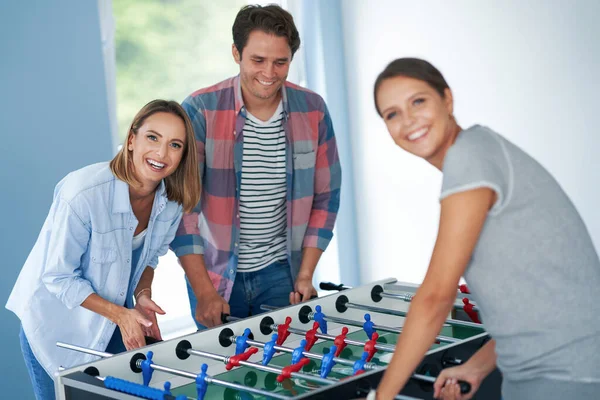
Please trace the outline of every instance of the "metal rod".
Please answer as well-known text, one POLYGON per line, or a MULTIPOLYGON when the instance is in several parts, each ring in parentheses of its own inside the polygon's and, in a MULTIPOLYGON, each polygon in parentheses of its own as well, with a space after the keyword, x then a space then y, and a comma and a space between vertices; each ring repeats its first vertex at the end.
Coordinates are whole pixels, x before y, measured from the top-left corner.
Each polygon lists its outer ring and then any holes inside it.
MULTIPOLYGON (((172 374, 192 379, 196 379, 196 378, 198 374, 196 374, 189 372, 160 365, 159 364, 151 363, 150 366, 152 369, 172 374)), ((141 368, 142 362, 145 360, 137 360, 136 364, 138 368, 141 368)))
MULTIPOLYGON (((382 297, 399 300, 402 300, 406 302, 411 302, 416 294, 412 293, 406 292, 397 293, 393 293, 383 292, 379 294, 382 297)), ((454 308, 458 310, 463 310, 465 305, 454 304, 454 308)), ((470 302, 472 300, 465 296, 457 296, 456 298, 462 301, 463 298, 467 298, 470 302)), ((472 303, 474 311, 479 311, 478 307, 472 303)))
MULTIPOLYGON (((283 400, 288 399, 288 397, 234 383, 219 380, 207 375, 205 379, 206 382, 234 389, 248 392, 264 396, 283 400)), ((67 344, 62 342, 57 342, 57 346, 60 347, 84 353, 95 355, 106 358, 114 356, 110 353, 101 352, 91 349, 74 345, 67 344)), ((193 373, 168 367, 153 363, 149 365, 156 370, 196 380, 198 374, 193 373)), ((139 359, 136 364, 139 369, 143 360, 139 359)), ((215 356, 214 354, 208 353, 204 356, 215 356)), ((96 377, 102 381, 106 378, 100 377, 96 377)), ((217 360, 220 358, 210 357, 217 360)), ((219 356, 219 357, 226 358, 226 357, 219 356)), ((327 381, 327 383, 333 383, 328 381, 327 381)), ((192 350, 188 350, 189 353, 192 350)))
POLYGON ((112 357, 113 355, 114 354, 99 351, 87 348, 74 345, 62 342, 56 342, 56 346, 59 347, 80 352, 97 356, 104 358, 112 357))
MULTIPOLYGON (((292 372, 290 376, 327 385, 333 384, 337 381, 332 379, 334 378, 325 379, 311 375, 294 372, 292 372)), ((245 366, 256 369, 277 374, 281 374, 283 368, 278 366, 276 368, 274 367, 265 366, 261 364, 245 361, 239 361, 239 364, 245 366)), ((229 357, 222 356, 215 354, 192 349, 187 349, 188 354, 203 357, 209 358, 215 360, 222 361, 225 363, 229 362, 229 357)))
MULTIPOLYGON (((386 352, 394 352, 395 347, 382 344, 376 344, 375 347, 378 350, 386 352)), ((345 343, 349 345, 364 347, 366 342, 362 341, 358 341, 346 338, 344 339, 345 343)), ((318 333, 315 336, 320 339, 327 340, 335 341, 335 336, 318 333)), ((288 330, 290 332, 301 336, 305 335, 307 331, 304 331, 293 327, 289 327, 288 330)), ((236 317, 226 316, 227 321, 231 322, 241 319, 236 317)), ((270 326, 273 331, 277 331, 278 327, 278 324, 274 324, 270 326)))
MULTIPOLYGON (((408 314, 405 312, 396 310, 392 310, 384 308, 371 306, 348 302, 349 303, 344 304, 349 308, 359 309, 369 311, 392 315, 404 317, 408 314)), ((444 323, 454 326, 476 328, 481 330, 485 330, 482 324, 475 323, 466 321, 462 321, 454 319, 446 319, 444 323)))
MULTIPOLYGON (((382 351, 389 352, 394 352, 395 348, 396 347, 392 346, 381 344, 375 344, 375 348, 382 351)), ((351 345, 363 347, 366 345, 366 342, 353 340, 346 338, 344 343, 351 345)), ((318 338, 326 340, 332 340, 330 341, 336 340, 334 336, 323 334, 317 333, 315 336, 318 338)), ((306 331, 291 327, 287 329, 290 332, 302 336, 306 334, 306 331)), ((274 330, 278 329, 276 325, 274 330)))
MULTIPOLYGON (((336 364, 339 364, 349 366, 353 366, 354 362, 350 360, 334 357, 333 360, 336 364)), ((306 351, 301 352, 305 357, 313 359, 322 360, 324 356, 306 351)), ((294 349, 287 347, 274 345, 273 348, 276 350, 288 353, 293 353, 294 349)), ((265 343, 252 340, 248 339, 246 344, 252 345, 258 347, 264 348, 265 343)), ((366 370, 370 370, 379 368, 378 366, 372 363, 368 362, 362 367, 366 370)), ((230 340, 234 343, 237 336, 231 336, 230 340)))
MULTIPOLYGON (((337 317, 325 316, 323 317, 326 321, 330 321, 343 324, 356 326, 360 327, 364 326, 362 322, 337 317)), ((401 328, 397 328, 373 324, 373 328, 376 330, 400 334, 403 330, 401 328)), ((456 339, 448 336, 438 335, 435 339, 441 342, 451 343, 455 343, 460 341, 460 339, 456 339)), ((308 317, 314 321, 314 313, 310 313, 308 317)), ((347 306, 354 303, 346 303, 346 307, 347 306)))
MULTIPOLYGON (((248 392, 268 397, 273 397, 279 399, 288 399, 288 397, 257 389, 239 384, 219 380, 207 375, 205 379, 206 383, 211 383, 222 386, 228 387, 234 389, 248 392)), ((160 365, 153 363, 149 366, 155 370, 164 372, 196 380, 198 374, 193 373, 160 365)), ((137 360, 137 367, 140 368, 143 360, 137 360)))
MULTIPOLYGON (((324 315, 324 320, 358 327, 363 327, 363 322, 343 318, 324 315)), ((384 312, 376 310, 392 311, 394 311, 381 308, 356 304, 349 302, 345 304, 348 308, 355 308, 378 312, 384 312)), ((373 329, 381 331, 400 334, 403 329, 379 325, 373 325, 373 329)), ((436 336, 436 340, 440 342, 451 343, 456 343, 462 341, 459 339, 441 335, 436 336)), ((260 309, 272 311, 277 309, 278 307, 266 305, 261 305, 260 309)), ((309 320, 314 320, 314 312, 310 312, 308 316, 309 320)), ((478 326, 481 330, 482 328, 479 324, 472 324, 478 326)))
POLYGON ((435 383, 437 377, 429 376, 415 373, 415 374, 412 375, 412 377, 422 381, 430 382, 431 383, 435 383))

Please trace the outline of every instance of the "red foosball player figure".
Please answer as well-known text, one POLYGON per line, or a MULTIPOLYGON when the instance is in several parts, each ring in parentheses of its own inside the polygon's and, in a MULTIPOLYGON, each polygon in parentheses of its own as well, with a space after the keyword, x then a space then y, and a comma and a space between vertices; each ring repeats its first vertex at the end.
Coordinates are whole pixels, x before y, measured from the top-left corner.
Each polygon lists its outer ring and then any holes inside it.
POLYGON ((469 299, 465 297, 465 298, 462 299, 463 303, 464 304, 463 309, 474 323, 481 323, 481 321, 479 320, 477 312, 474 309, 474 305, 470 303, 469 299))
POLYGON ((286 379, 287 379, 291 378, 291 374, 298 371, 310 362, 310 359, 306 358, 302 358, 298 363, 282 368, 281 374, 276 378, 277 382, 282 382, 286 379))
POLYGON ((316 336, 318 328, 319 328, 319 324, 318 322, 314 322, 313 324, 313 328, 311 330, 307 331, 305 335, 306 342, 305 351, 309 351, 318 339, 316 336))
POLYGON ((279 324, 277 328, 278 332, 278 336, 276 344, 280 347, 285 341, 290 334, 288 331, 290 325, 292 320, 292 318, 288 316, 285 320, 285 324, 279 324))
POLYGON ((465 284, 460 284, 458 288, 460 292, 466 294, 470 294, 470 292, 467 285, 465 284))
POLYGON ((372 339, 366 342, 364 347, 364 351, 368 353, 368 356, 366 360, 368 362, 370 362, 377 350, 375 347, 379 334, 375 331, 372 336, 372 339))
POLYGON ((240 361, 247 361, 249 357, 258 352, 258 348, 254 347, 250 347, 246 352, 236 355, 229 357, 228 362, 225 367, 228 371, 232 369, 234 367, 236 367, 240 365, 240 361))
POLYGON ((339 356, 343 350, 347 345, 346 341, 345 343, 346 336, 348 332, 348 328, 347 327, 343 327, 342 329, 342 333, 335 338, 334 341, 334 345, 335 345, 337 349, 335 355, 335 357, 339 357, 339 356))

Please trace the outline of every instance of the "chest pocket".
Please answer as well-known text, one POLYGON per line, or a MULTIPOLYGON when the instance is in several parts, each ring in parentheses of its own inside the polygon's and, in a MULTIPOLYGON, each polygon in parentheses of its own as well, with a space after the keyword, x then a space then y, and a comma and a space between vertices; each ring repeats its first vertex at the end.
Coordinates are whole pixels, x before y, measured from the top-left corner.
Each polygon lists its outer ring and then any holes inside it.
POLYGON ((89 280, 93 287, 97 292, 103 289, 105 285, 110 271, 117 259, 117 252, 115 249, 107 247, 98 247, 94 246, 91 250, 90 255, 90 262, 89 267, 84 276, 89 280))
POLYGON ((295 199, 310 197, 314 196, 314 186, 315 172, 316 154, 315 150, 304 153, 293 153, 293 171, 292 194, 292 198, 295 199))
POLYGON ((293 166, 294 170, 299 170, 313 168, 315 167, 316 157, 316 152, 314 151, 303 153, 293 153, 293 166))

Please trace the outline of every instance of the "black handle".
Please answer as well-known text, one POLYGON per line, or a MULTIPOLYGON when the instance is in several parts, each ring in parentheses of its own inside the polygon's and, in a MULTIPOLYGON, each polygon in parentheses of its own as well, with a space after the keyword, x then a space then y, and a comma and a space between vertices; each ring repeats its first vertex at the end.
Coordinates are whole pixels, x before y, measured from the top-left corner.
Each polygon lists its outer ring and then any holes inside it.
MULTIPOLYGON (((422 382, 419 384, 428 386, 434 384, 437 378, 435 375, 431 375, 427 374, 426 375, 427 371, 423 371, 426 373, 419 372, 418 374, 413 374, 412 378, 422 382)), ((465 394, 470 392, 472 388, 470 383, 462 380, 458 380, 457 383, 459 386, 461 394, 465 394)))
POLYGON ((221 322, 224 324, 229 322, 228 318, 229 318, 230 315, 225 313, 221 313, 221 322))
POLYGON ((470 383, 465 381, 460 380, 457 382, 460 387, 460 390, 461 394, 465 394, 470 392, 471 390, 471 385, 470 383))
POLYGON ((318 285, 321 290, 332 291, 342 291, 348 289, 348 287, 347 287, 342 284, 335 284, 331 282, 322 282, 318 285))
POLYGON ((150 345, 155 343, 162 342, 162 340, 157 339, 153 337, 147 336, 145 336, 145 339, 146 345, 150 345))

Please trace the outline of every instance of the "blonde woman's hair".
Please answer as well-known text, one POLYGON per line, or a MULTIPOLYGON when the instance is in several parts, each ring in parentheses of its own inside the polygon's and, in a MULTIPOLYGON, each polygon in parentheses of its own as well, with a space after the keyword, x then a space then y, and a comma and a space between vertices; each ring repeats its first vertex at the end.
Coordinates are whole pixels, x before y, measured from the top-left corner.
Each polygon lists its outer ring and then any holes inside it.
POLYGON ((182 119, 185 125, 186 137, 183 153, 180 163, 174 173, 165 178, 166 193, 168 199, 182 205, 185 212, 190 212, 199 202, 201 191, 201 187, 195 142, 195 136, 191 122, 186 112, 177 102, 158 99, 150 102, 141 109, 134 118, 123 146, 115 157, 110 161, 110 168, 116 177, 132 186, 139 186, 140 182, 137 179, 133 170, 132 157, 127 145, 132 135, 136 135, 147 118, 156 113, 162 112, 172 114, 182 119))

